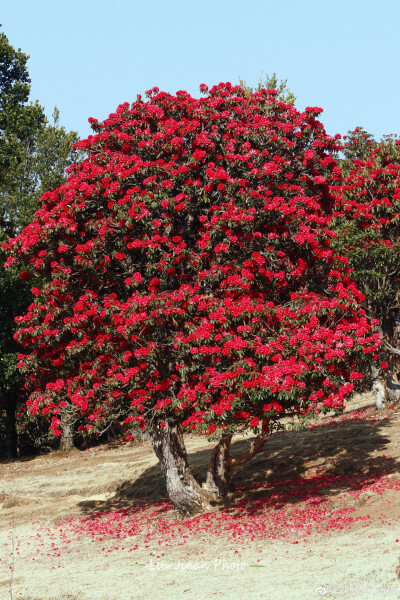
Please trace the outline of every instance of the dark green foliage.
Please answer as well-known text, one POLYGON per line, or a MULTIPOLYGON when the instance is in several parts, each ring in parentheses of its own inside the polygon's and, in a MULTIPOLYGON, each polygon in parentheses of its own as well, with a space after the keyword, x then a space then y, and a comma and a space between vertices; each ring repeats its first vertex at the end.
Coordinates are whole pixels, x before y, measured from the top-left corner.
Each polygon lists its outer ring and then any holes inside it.
MULTIPOLYGON (((37 102, 29 102, 30 80, 27 68, 28 56, 11 46, 5 34, 0 32, 0 243, 18 234, 33 218, 42 194, 61 185, 65 179, 65 168, 81 155, 70 148, 79 140, 76 132, 68 132, 59 125, 59 111, 55 108, 53 114, 53 123, 48 123, 42 106, 37 102)), ((16 427, 16 409, 25 399, 22 380, 17 365, 18 346, 13 339, 15 328, 14 317, 25 312, 32 299, 29 279, 19 279, 20 270, 4 270, 5 254, 0 250, 0 456, 13 457, 17 450, 16 427)), ((26 450, 35 444, 33 440, 22 442, 26 450)), ((24 431, 21 425, 29 429, 29 422, 18 425, 21 435, 24 431)))

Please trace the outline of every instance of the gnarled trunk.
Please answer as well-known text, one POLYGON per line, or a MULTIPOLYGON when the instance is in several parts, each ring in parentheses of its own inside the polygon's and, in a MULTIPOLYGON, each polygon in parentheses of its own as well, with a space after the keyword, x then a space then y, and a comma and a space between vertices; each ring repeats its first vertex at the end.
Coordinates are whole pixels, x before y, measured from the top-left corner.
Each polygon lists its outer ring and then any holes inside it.
POLYGON ((153 437, 152 442, 155 453, 159 460, 161 473, 169 496, 177 509, 182 515, 191 515, 212 510, 209 500, 209 495, 206 490, 202 489, 192 474, 187 459, 187 455, 184 443, 183 434, 183 429, 181 424, 167 421, 164 427, 156 424, 153 430, 153 437))
POLYGON ((232 467, 244 464, 250 460, 258 453, 262 451, 266 442, 269 429, 269 421, 265 418, 262 423, 262 433, 252 440, 248 451, 239 456, 232 456, 230 450, 232 434, 223 435, 215 448, 214 448, 210 458, 205 486, 205 489, 213 495, 215 499, 225 497, 229 491, 233 491, 231 479, 232 471, 232 467))
POLYGON ((208 468, 205 488, 209 492, 214 495, 215 498, 224 497, 232 490, 231 477, 231 463, 230 446, 232 437, 231 433, 222 437, 219 442, 214 448, 211 455, 208 468))
POLYGON ((377 410, 381 410, 385 407, 387 403, 387 399, 386 386, 383 378, 378 378, 373 381, 372 390, 375 394, 375 403, 377 410))
POLYGON ((75 415, 71 408, 67 407, 60 409, 61 428, 60 449, 63 452, 67 452, 75 447, 74 440, 74 426, 76 419, 75 415))

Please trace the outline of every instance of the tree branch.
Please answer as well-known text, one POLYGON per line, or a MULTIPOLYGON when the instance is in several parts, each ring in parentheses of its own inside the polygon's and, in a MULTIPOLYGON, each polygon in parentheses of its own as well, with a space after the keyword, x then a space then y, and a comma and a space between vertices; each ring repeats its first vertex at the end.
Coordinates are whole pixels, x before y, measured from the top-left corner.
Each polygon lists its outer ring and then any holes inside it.
POLYGON ((250 449, 246 452, 240 456, 236 457, 230 456, 229 462, 231 466, 235 466, 243 464, 247 462, 254 457, 257 453, 261 452, 267 440, 269 431, 269 419, 263 419, 262 424, 262 434, 253 439, 250 445, 250 449))
POLYGON ((395 348, 392 346, 386 341, 383 343, 385 344, 385 348, 391 353, 395 355, 400 356, 400 349, 395 348))

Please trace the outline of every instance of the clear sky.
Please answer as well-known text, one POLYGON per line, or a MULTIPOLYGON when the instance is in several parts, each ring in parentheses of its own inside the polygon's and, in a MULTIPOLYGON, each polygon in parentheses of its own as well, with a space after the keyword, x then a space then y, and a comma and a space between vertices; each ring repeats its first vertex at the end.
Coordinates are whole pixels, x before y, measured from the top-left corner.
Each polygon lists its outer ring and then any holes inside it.
POLYGON ((343 133, 360 125, 378 137, 388 133, 400 133, 400 0, 204 0, 197 2, 182 0, 71 0, 67 2, 44 0, 2 0, 0 14, 2 29, 13 46, 30 55, 28 67, 32 83, 31 99, 38 99, 50 117, 55 104, 60 110, 61 124, 85 137, 90 133, 88 117, 104 118, 121 103, 134 101, 137 95, 154 86, 171 93, 183 89, 198 97, 200 83, 211 85, 224 81, 238 83, 238 76, 255 86, 262 72, 287 80, 289 87, 297 97, 296 105, 300 110, 310 105, 324 108, 322 120, 329 134, 343 133))

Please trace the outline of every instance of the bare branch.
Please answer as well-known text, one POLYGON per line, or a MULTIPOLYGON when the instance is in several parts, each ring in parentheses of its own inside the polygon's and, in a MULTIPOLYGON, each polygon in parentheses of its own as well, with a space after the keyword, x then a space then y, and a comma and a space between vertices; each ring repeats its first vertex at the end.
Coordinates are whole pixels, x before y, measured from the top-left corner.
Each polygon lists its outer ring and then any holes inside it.
POLYGON ((385 348, 391 353, 395 355, 400 356, 400 349, 395 348, 392 346, 386 341, 383 343, 385 344, 385 348))
POLYGON ((249 450, 240 456, 236 457, 230 456, 230 465, 235 466, 243 464, 247 462, 251 459, 258 453, 262 451, 265 444, 267 440, 269 431, 269 422, 267 419, 263 419, 262 424, 262 434, 253 439, 250 446, 249 450))

